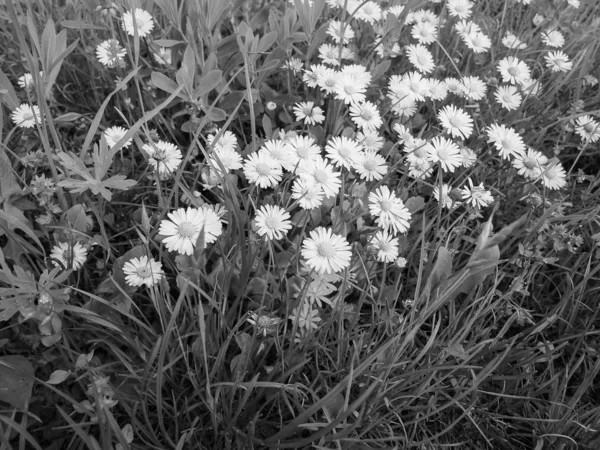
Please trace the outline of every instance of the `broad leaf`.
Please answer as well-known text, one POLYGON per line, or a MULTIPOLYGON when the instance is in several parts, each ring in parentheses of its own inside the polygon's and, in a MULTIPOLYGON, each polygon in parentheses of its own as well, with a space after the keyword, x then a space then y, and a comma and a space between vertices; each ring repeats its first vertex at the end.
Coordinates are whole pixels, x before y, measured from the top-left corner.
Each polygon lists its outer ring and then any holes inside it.
POLYGON ((34 369, 32 365, 26 358, 16 355, 8 355, 0 357, 0 400, 9 404, 18 409, 25 409, 31 397, 34 380, 34 369))

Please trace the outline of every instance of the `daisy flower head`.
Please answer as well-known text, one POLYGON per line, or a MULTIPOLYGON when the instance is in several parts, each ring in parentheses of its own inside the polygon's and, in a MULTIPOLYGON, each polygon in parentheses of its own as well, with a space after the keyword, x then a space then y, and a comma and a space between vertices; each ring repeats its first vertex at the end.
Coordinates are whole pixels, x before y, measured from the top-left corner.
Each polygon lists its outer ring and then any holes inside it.
POLYGON ((433 164, 429 160, 425 159, 413 159, 409 161, 409 170, 408 175, 413 178, 423 180, 428 178, 432 174, 433 170, 433 164))
POLYGON ((463 41, 473 52, 478 53, 485 53, 490 49, 491 45, 491 41, 489 37, 485 34, 481 32, 465 34, 462 37, 463 41))
POLYGON ((303 240, 301 253, 308 266, 319 274, 328 273, 337 273, 345 269, 350 265, 352 253, 351 248, 347 240, 342 236, 333 233, 331 228, 319 227, 310 232, 310 238, 303 240))
POLYGON ((427 145, 428 159, 433 163, 439 163, 443 172, 454 172, 454 169, 462 165, 462 156, 459 147, 452 141, 443 137, 434 137, 427 145))
POLYGON ((443 101, 448 96, 449 90, 445 82, 441 80, 431 78, 428 80, 429 86, 428 88, 429 92, 429 97, 434 100, 443 101))
POLYGON ((266 188, 273 187, 281 181, 283 174, 281 164, 269 154, 266 152, 255 152, 249 155, 248 159, 244 162, 244 166, 243 170, 244 174, 250 183, 255 183, 261 188, 266 188))
POLYGON ((373 246, 376 251, 378 261, 388 263, 394 262, 399 256, 399 240, 384 230, 380 230, 373 237, 370 242, 370 245, 373 246))
POLYGON ((247 319, 248 322, 256 327, 257 331, 265 337, 269 334, 271 334, 275 332, 282 319, 268 315, 260 315, 256 313, 251 313, 247 319))
POLYGON ((452 188, 448 184, 444 183, 441 186, 441 195, 440 192, 440 187, 435 185, 433 192, 434 197, 442 207, 448 209, 452 209, 452 208, 460 205, 460 202, 456 202, 450 195, 452 188))
POLYGON ((473 121, 470 115, 466 113, 463 109, 455 107, 454 105, 447 105, 438 112, 438 119, 445 131, 449 133, 453 137, 468 139, 471 135, 473 130, 473 121))
POLYGON ((154 26, 154 22, 150 13, 140 8, 136 8, 135 10, 130 10, 123 15, 123 28, 129 36, 134 36, 137 29, 137 33, 140 38, 145 37, 150 34, 154 26))
POLYGON ((558 48, 563 47, 565 43, 565 39, 563 35, 560 31, 556 30, 550 30, 542 33, 542 40, 544 44, 550 47, 558 48))
POLYGON ((588 143, 594 143, 600 139, 600 124, 589 115, 584 115, 577 118, 576 121, 575 132, 580 136, 582 141, 588 143))
POLYGON ((129 286, 138 287, 144 284, 148 287, 150 287, 158 283, 164 275, 161 262, 149 258, 145 255, 138 258, 133 258, 125 263, 122 269, 125 275, 125 281, 129 286))
POLYGON ((470 34, 481 33, 481 28, 477 24, 471 21, 467 20, 461 20, 455 24, 454 27, 458 35, 462 37, 470 34))
POLYGON ((378 180, 382 179, 387 172, 388 166, 387 168, 386 160, 374 150, 366 150, 353 165, 353 167, 362 179, 367 181, 378 180))
POLYGON ((575 8, 579 8, 580 6, 580 0, 567 0, 567 3, 571 6, 575 8))
MULTIPOLYGON (((35 85, 35 80, 32 74, 30 73, 25 73, 23 76, 19 77, 18 81, 18 85, 24 90, 27 91, 32 91, 35 85)), ((41 80, 43 77, 43 71, 38 72, 41 80)))
POLYGON ((412 141, 413 137, 411 131, 404 125, 399 123, 395 123, 392 130, 398 134, 398 142, 401 144, 412 141))
POLYGON ((302 209, 308 210, 320 207, 324 198, 324 192, 320 186, 310 183, 310 180, 299 178, 294 181, 292 188, 292 198, 299 201, 298 203, 302 209))
MULTIPOLYGON (((292 311, 288 318, 293 321, 298 321, 298 327, 303 330, 309 332, 317 329, 322 319, 319 317, 319 313, 318 309, 312 307, 311 303, 305 302, 298 307, 295 307, 292 311)), ((302 336, 305 334, 301 333, 300 335, 302 336)))
POLYGON ((336 167, 340 166, 349 169, 357 162, 362 155, 362 149, 355 140, 342 136, 340 137, 332 137, 328 142, 325 148, 327 158, 329 158, 336 167))
POLYGON ((172 64, 172 52, 170 48, 161 47, 159 46, 157 50, 153 52, 154 57, 159 64, 167 66, 172 64))
POLYGON ((548 165, 542 174, 542 182, 544 186, 551 190, 557 190, 562 188, 566 186, 566 173, 562 165, 562 164, 555 162, 548 165))
POLYGON ((96 48, 96 56, 100 63, 105 66, 111 68, 122 66, 125 64, 124 59, 126 51, 116 39, 108 39, 99 44, 96 48))
POLYGON ((386 17, 388 12, 392 14, 397 18, 399 18, 403 11, 404 11, 405 7, 404 5, 395 5, 393 6, 389 6, 385 12, 386 14, 385 13, 386 17))
POLYGON ((376 105, 368 101, 366 101, 360 104, 352 104, 350 107, 350 115, 353 122, 359 127, 364 130, 377 130, 383 123, 379 112, 376 105))
POLYGON ((149 162, 157 172, 161 179, 168 179, 178 168, 182 161, 182 154, 175 144, 163 141, 159 141, 156 143, 152 143, 143 145, 142 148, 149 156, 149 162))
POLYGON ((494 200, 493 196, 492 196, 490 191, 485 189, 482 182, 479 186, 474 186, 471 179, 469 177, 469 186, 465 186, 462 190, 462 197, 465 202, 466 203, 475 208, 483 208, 489 206, 494 200))
POLYGON ((278 206, 266 205, 261 207, 257 213, 255 218, 257 227, 257 231, 259 235, 264 236, 269 240, 279 240, 283 238, 292 227, 290 219, 290 214, 282 208, 278 206))
POLYGON ((412 37, 419 41, 419 43, 424 44, 429 44, 434 42, 437 38, 438 31, 436 26, 428 22, 417 22, 412 26, 411 33, 412 37))
POLYGON ((303 121, 307 125, 314 125, 319 124, 323 122, 325 118, 323 114, 323 110, 319 106, 314 106, 314 102, 310 101, 306 102, 296 103, 294 107, 293 106, 293 111, 297 121, 303 121))
POLYGON ((402 76, 401 82, 401 87, 405 88, 412 99, 416 101, 424 101, 429 94, 429 83, 427 79, 417 72, 413 71, 407 73, 402 76))
POLYGON ((502 107, 510 111, 519 108, 523 100, 522 95, 518 92, 517 87, 510 85, 504 86, 499 86, 494 94, 495 98, 502 107))
POLYGON ((334 88, 335 97, 347 104, 356 103, 360 103, 365 101, 365 94, 367 86, 366 84, 360 83, 356 76, 349 74, 341 74, 338 78, 334 88))
POLYGON ((289 147, 282 139, 272 139, 264 142, 264 143, 259 150, 259 153, 265 153, 278 162, 283 169, 290 172, 294 170, 297 161, 289 147))
POLYGON ((323 191, 326 198, 334 197, 339 191, 341 187, 341 173, 334 171, 334 167, 321 157, 319 157, 298 170, 298 175, 302 178, 308 181, 309 184, 313 184, 320 187, 323 191))
POLYGON ((355 141, 366 151, 372 150, 376 151, 380 150, 383 146, 385 140, 378 134, 376 130, 364 130, 360 131, 356 134, 355 141))
POLYGON ((357 6, 353 8, 348 7, 348 10, 351 14, 355 12, 354 19, 359 20, 372 24, 382 19, 382 12, 381 8, 378 4, 373 1, 368 1, 365 3, 361 2, 357 2, 357 6))
POLYGON ((544 58, 546 61, 546 66, 554 72, 567 72, 572 69, 573 63, 569 61, 569 57, 565 53, 561 51, 555 51, 553 52, 549 52, 544 58))
POLYGON ((487 143, 493 143, 503 159, 508 159, 512 156, 513 157, 524 154, 526 149, 525 145, 520 135, 511 128, 501 125, 494 124, 487 127, 486 132, 488 136, 487 143))
POLYGON ((289 70, 294 74, 298 74, 302 71, 303 65, 302 61, 297 58, 293 57, 286 61, 286 63, 282 66, 285 68, 289 70))
POLYGON ((406 232, 410 226, 411 214, 404 204, 387 186, 383 185, 378 188, 373 192, 369 194, 369 210, 371 215, 376 218, 376 222, 383 230, 390 231, 394 234, 406 232))
POLYGON ((160 224, 159 231, 159 235, 164 237, 163 242, 169 251, 176 251, 180 254, 187 255, 192 255, 201 232, 203 233, 205 243, 213 243, 222 232, 222 224, 218 216, 212 209, 204 208, 195 208, 189 207, 186 209, 180 208, 173 212, 168 214, 168 219, 163 219, 160 224))
POLYGON ((87 250, 81 243, 77 242, 73 245, 67 242, 60 242, 53 247, 50 257, 51 257, 53 265, 57 267, 63 267, 67 269, 79 270, 83 265, 87 258, 87 250))
POLYGON ((214 133, 207 135, 206 140, 207 146, 212 147, 215 151, 226 150, 236 150, 238 143, 237 139, 234 133, 228 130, 223 130, 217 129, 214 133))
POLYGON ((541 91, 541 81, 534 79, 528 79, 523 82, 520 86, 522 91, 526 96, 530 96, 534 97, 538 95, 541 91))
POLYGON ((530 180, 536 180, 541 174, 548 162, 548 158, 541 153, 528 147, 526 154, 516 156, 516 158, 512 161, 512 165, 518 172, 518 174, 530 180))
POLYGON ((526 80, 531 78, 530 70, 526 63, 513 56, 508 56, 499 61, 497 68, 501 75, 503 82, 514 84, 520 84, 526 80))
POLYGON ((21 128, 31 128, 35 127, 36 122, 39 123, 41 122, 41 115, 39 107, 36 105, 31 106, 30 104, 23 103, 12 112, 11 117, 12 121, 16 125, 21 128))
POLYGON ((292 156, 293 165, 296 170, 302 167, 320 157, 321 153, 321 148, 315 144, 315 140, 311 137, 307 136, 296 136, 289 139, 286 145, 292 156))
POLYGON ((339 72, 332 68, 327 67, 322 65, 319 65, 317 70, 314 72, 316 77, 316 85, 326 94, 332 94, 334 93, 337 82, 339 76, 339 72))
MULTIPOLYGON (((323 43, 319 48, 319 57, 325 64, 329 64, 335 66, 340 66, 340 56, 339 47, 328 43, 323 43)), ((341 59, 344 60, 353 59, 354 55, 348 48, 344 47, 342 48, 341 59)))
POLYGON ((229 147, 223 147, 214 150, 213 154, 209 158, 207 162, 214 170, 221 172, 223 166, 225 173, 242 168, 242 157, 236 150, 229 147))
POLYGON ((487 86, 479 77, 475 76, 468 76, 462 78, 463 94, 468 98, 476 101, 481 100, 485 97, 487 90, 487 86))
POLYGON ((462 157, 462 166, 466 168, 472 167, 475 163, 477 160, 477 154, 471 149, 467 147, 461 145, 460 150, 462 157))
POLYGON ((343 40, 343 45, 344 44, 348 44, 354 37, 354 32, 348 23, 344 24, 337 20, 330 20, 329 26, 327 30, 327 34, 332 37, 334 41, 338 44, 343 40), (343 39, 342 38, 342 32, 343 34, 343 39))
MULTIPOLYGON (((106 129, 103 133, 109 147, 110 148, 114 147, 125 135, 129 131, 122 127, 118 126, 114 126, 106 129)), ((125 148, 130 147, 132 140, 131 138, 124 143, 122 147, 125 148)))
POLYGON ((471 16, 472 12, 473 3, 469 0, 448 0, 447 5, 448 11, 450 16, 459 18, 460 19, 467 19, 471 16))
POLYGON ((435 64, 431 52, 424 45, 420 44, 413 44, 407 46, 406 53, 409 60, 417 70, 425 74, 432 72, 435 68, 435 64))
POLYGON ((527 48, 527 44, 523 43, 516 35, 508 31, 501 41, 504 46, 510 49, 523 49, 527 48))

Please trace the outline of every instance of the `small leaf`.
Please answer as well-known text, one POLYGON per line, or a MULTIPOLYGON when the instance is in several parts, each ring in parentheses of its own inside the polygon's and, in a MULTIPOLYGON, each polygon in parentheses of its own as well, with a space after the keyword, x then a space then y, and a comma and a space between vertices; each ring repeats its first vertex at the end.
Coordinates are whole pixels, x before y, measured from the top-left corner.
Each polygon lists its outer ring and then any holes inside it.
POLYGON ((173 40, 167 39, 160 39, 154 41, 155 44, 161 47, 168 48, 172 47, 178 44, 182 44, 186 42, 184 41, 173 40))
POLYGON ((60 370, 55 370, 50 376, 50 377, 47 381, 48 384, 55 385, 61 384, 63 382, 69 377, 71 373, 70 371, 60 370))

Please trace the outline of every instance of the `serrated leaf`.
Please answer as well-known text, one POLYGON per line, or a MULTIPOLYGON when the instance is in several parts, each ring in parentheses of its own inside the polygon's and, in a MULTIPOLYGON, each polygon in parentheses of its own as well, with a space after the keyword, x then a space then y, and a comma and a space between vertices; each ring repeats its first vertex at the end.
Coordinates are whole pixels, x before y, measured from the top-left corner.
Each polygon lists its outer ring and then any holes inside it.
POLYGON ((55 370, 50 376, 50 378, 45 382, 52 385, 56 385, 60 384, 66 380, 70 375, 71 373, 70 371, 60 370, 55 370))

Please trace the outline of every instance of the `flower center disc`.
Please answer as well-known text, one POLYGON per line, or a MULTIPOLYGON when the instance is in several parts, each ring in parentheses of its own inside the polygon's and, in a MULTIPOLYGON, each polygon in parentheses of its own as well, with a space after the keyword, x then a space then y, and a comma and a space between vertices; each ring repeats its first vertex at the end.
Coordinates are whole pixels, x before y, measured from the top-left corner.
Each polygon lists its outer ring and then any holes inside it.
POLYGON ((183 222, 179 227, 179 235, 183 237, 184 238, 191 239, 194 235, 196 231, 196 227, 191 223, 187 222, 183 222))
POLYGON ((330 258, 335 254, 335 250, 332 244, 330 243, 322 243, 317 246, 317 251, 319 255, 320 256, 324 258, 330 258))

